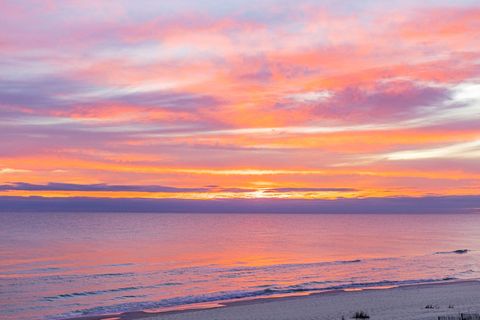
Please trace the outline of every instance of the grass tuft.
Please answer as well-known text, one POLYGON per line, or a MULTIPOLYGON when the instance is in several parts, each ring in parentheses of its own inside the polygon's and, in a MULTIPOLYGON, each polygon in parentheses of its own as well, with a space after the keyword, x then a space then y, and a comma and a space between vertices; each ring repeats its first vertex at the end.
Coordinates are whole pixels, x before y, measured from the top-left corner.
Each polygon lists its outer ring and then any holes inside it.
POLYGON ((357 311, 353 316, 354 319, 369 319, 370 317, 366 312, 362 311, 357 311))

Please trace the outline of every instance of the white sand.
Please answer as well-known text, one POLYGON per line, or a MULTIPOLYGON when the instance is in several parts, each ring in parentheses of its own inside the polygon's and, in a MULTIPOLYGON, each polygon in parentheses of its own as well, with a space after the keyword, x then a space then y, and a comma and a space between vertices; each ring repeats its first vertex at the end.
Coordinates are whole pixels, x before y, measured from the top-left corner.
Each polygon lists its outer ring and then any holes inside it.
POLYGON ((443 284, 408 286, 390 289, 347 292, 338 292, 297 297, 270 299, 262 299, 245 302, 234 303, 225 307, 203 310, 186 311, 180 313, 160 314, 144 319, 153 320, 171 320, 175 319, 208 320, 297 320, 343 319, 351 319, 354 313, 361 310, 367 312, 372 320, 379 319, 385 320, 406 319, 436 319, 440 315, 457 315, 461 312, 474 313, 480 313, 480 281, 466 281, 453 283, 443 284), (434 309, 424 308, 428 305, 434 305, 434 309), (453 304, 453 308, 448 307, 453 304))

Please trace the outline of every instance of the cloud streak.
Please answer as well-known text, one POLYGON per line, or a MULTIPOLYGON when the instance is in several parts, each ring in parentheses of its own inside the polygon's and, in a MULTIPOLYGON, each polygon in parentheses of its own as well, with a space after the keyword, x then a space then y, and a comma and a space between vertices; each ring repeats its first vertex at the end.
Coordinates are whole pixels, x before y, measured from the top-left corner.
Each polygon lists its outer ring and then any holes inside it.
MULTIPOLYGON (((14 183, 0 185, 0 191, 58 191, 67 192, 71 191, 90 192, 130 192, 151 194, 152 193, 215 193, 249 193, 258 192, 273 193, 324 192, 353 192, 358 190, 350 188, 306 188, 296 187, 282 188, 268 188, 254 189, 214 186, 210 186, 195 188, 152 185, 123 185, 95 184, 86 184, 60 183, 50 182, 46 184, 35 184, 23 182, 16 182, 14 183)), ((19 172, 10 170, 5 172, 19 172)))

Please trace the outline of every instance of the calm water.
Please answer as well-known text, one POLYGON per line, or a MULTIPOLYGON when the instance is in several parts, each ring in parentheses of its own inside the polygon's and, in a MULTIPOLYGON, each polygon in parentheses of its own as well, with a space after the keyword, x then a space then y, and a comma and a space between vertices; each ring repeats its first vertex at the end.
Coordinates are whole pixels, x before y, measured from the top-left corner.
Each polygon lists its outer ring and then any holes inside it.
POLYGON ((205 214, 41 213, 2 213, 0 219, 0 319, 61 319, 75 316, 114 313, 137 310, 152 311, 210 302, 284 294, 294 294, 338 288, 366 287, 438 281, 447 278, 478 278, 480 274, 480 215, 343 215, 205 214), (459 249, 470 249, 466 254, 454 253, 459 249))

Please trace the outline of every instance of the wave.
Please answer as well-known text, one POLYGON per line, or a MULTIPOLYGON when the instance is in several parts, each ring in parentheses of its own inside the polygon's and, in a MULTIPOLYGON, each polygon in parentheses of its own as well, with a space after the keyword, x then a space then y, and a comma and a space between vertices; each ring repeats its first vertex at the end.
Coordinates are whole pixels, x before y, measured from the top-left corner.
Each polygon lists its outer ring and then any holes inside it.
POLYGON ((84 296, 88 296, 106 294, 110 293, 123 292, 135 290, 164 287, 165 286, 172 286, 181 285, 181 283, 173 282, 165 282, 167 283, 162 283, 154 285, 148 286, 139 286, 123 287, 103 290, 89 291, 78 292, 59 294, 59 295, 43 297, 43 300, 52 301, 62 299, 72 298, 84 296))
POLYGON ((265 288, 252 290, 223 291, 206 294, 185 296, 165 299, 157 301, 131 302, 105 306, 99 306, 92 308, 80 310, 54 317, 51 319, 63 319, 67 317, 92 316, 96 315, 115 314, 119 313, 179 306, 201 303, 211 303, 250 298, 257 298, 276 295, 284 295, 293 294, 301 292, 319 292, 337 290, 355 289, 394 286, 421 284, 455 280, 455 278, 449 277, 438 279, 422 279, 400 280, 388 280, 372 282, 354 283, 346 283, 334 285, 325 285, 334 283, 332 281, 304 283, 300 284, 282 287, 278 286, 269 286, 265 288), (321 284, 325 286, 311 286, 315 284, 321 284))
POLYGON ((115 264, 110 264, 100 265, 103 267, 117 267, 132 266, 136 264, 133 263, 119 263, 115 264))
POLYGON ((360 259, 355 259, 353 260, 346 260, 328 261, 307 263, 293 264, 295 263, 287 264, 279 264, 263 266, 244 266, 226 267, 222 267, 214 265, 200 266, 172 269, 164 272, 167 274, 172 275, 176 275, 188 273, 203 273, 206 271, 210 272, 225 273, 252 272, 260 270, 264 271, 268 271, 284 269, 315 267, 331 266, 351 264, 360 263, 364 261, 360 259))
POLYGON ((471 251, 472 250, 464 249, 459 249, 457 250, 441 252, 435 252, 435 254, 465 254, 471 251))
POLYGON ((77 297, 82 296, 86 296, 102 294, 109 293, 124 291, 137 290, 141 288, 139 287, 124 287, 122 288, 118 288, 105 290, 89 291, 79 292, 60 294, 55 296, 51 296, 45 297, 42 299, 49 301, 53 301, 58 299, 69 298, 77 297))

